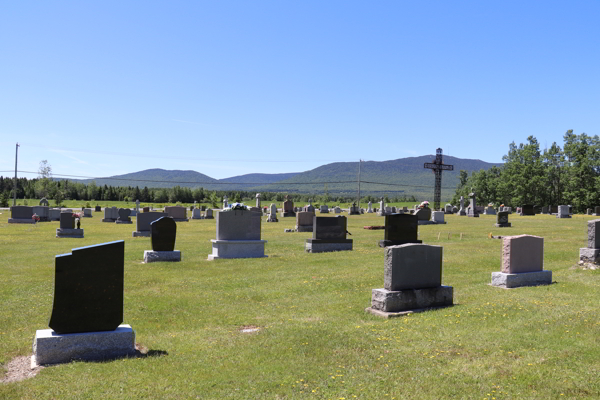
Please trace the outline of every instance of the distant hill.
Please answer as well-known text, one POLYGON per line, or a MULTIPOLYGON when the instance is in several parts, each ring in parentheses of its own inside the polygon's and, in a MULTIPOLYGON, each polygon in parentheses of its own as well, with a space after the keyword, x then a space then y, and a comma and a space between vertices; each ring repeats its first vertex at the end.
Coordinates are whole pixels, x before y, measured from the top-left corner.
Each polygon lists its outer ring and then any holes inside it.
MULTIPOLYGON (((297 193, 310 193, 353 194, 357 192, 358 162, 338 162, 324 165, 309 171, 298 173, 264 174, 254 173, 217 180, 195 171, 152 169, 95 180, 97 185, 153 187, 154 188, 172 187, 178 185, 184 187, 202 187, 209 190, 227 190, 270 191, 297 193)), ((434 155, 419 156, 387 161, 364 161, 361 166, 361 194, 377 196, 401 194, 412 195, 422 198, 433 197, 434 175, 432 171, 424 168, 424 163, 431 162, 435 159, 434 155)), ((459 181, 459 173, 461 169, 470 172, 502 165, 471 159, 462 159, 450 156, 444 156, 444 163, 454 165, 454 171, 444 171, 442 175, 442 199, 451 198, 459 181)), ((90 183, 90 179, 81 182, 90 183)))

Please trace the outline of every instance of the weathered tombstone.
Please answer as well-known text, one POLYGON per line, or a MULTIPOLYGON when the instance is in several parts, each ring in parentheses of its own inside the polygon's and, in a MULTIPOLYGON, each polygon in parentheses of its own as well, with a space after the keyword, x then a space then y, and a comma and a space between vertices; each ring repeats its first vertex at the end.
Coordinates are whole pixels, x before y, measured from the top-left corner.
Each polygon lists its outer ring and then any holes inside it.
POLYGON ((339 206, 335 206, 337 207, 334 207, 334 213, 336 214, 340 214, 342 211, 340 207, 339 206))
POLYGON ((159 212, 145 212, 139 214, 136 219, 136 231, 132 232, 132 237, 151 237, 151 223, 157 220, 162 217, 166 217, 169 216, 165 213, 159 212))
POLYGON ((198 208, 194 208, 192 211, 192 219, 202 219, 202 214, 200 209, 198 208))
POLYGON ((173 218, 169 217, 161 217, 150 222, 152 250, 144 250, 144 262, 147 263, 163 261, 181 261, 181 252, 175 249, 177 225, 173 218))
POLYGON ((381 199, 379 203, 379 209, 378 216, 384 216, 386 215, 385 208, 384 198, 382 196, 381 199))
POLYGON ((258 193, 256 195, 256 207, 259 208, 261 207, 261 195, 262 194, 258 193))
POLYGON ((76 216, 71 212, 62 212, 60 215, 60 223, 59 228, 56 229, 56 238, 84 238, 84 229, 79 228, 75 228, 76 216))
POLYGON ((340 251, 352 250, 353 240, 346 238, 347 228, 347 217, 343 216, 331 217, 321 217, 313 216, 313 239, 306 239, 305 248, 305 252, 314 253, 340 251))
POLYGON ((442 211, 433 211, 432 214, 431 218, 431 222, 435 223, 436 224, 446 224, 444 217, 445 213, 442 211))
POLYGON ((533 205, 522 205, 521 208, 521 216, 534 216, 535 214, 535 210, 533 205))
POLYGON ((329 213, 329 210, 327 205, 321 205, 319 209, 320 213, 329 213))
POLYGON ((313 222, 314 212, 301 211, 296 214, 296 226, 295 228, 297 232, 313 232, 313 222))
POLYGON ((135 215, 140 212, 140 203, 139 199, 136 199, 136 213, 135 215))
POLYGON ((365 310, 371 313, 388 318, 428 309, 451 306, 453 302, 453 287, 441 286, 442 278, 443 247, 439 246, 434 246, 422 244, 406 244, 397 246, 393 246, 385 248, 384 275, 384 288, 372 290, 371 306, 365 310))
POLYGON ((122 208, 121 207, 118 211, 118 217, 116 221, 114 221, 118 224, 131 224, 132 222, 130 217, 131 211, 130 209, 122 208))
POLYGON ((485 208, 484 213, 486 215, 496 215, 496 210, 491 206, 489 206, 485 208))
POLYGON ((452 214, 453 212, 453 206, 450 204, 446 204, 445 207, 444 212, 447 214, 452 214))
POLYGON ((11 212, 11 218, 8 219, 8 223, 26 223, 31 224, 37 222, 31 218, 34 214, 33 207, 27 206, 13 206, 10 208, 11 212))
POLYGON ((517 236, 507 236, 503 238, 502 272, 492 272, 492 286, 507 288, 512 288, 524 286, 533 286, 546 284, 550 284, 552 279, 552 271, 543 270, 543 237, 527 235, 519 235, 517 236))
POLYGON ((217 213, 216 224, 216 239, 211 240, 212 244, 212 254, 208 255, 208 260, 212 260, 222 258, 259 258, 266 257, 264 253, 265 240, 261 240, 261 214, 247 210, 230 210, 217 213))
POLYGON ((83 217, 84 217, 88 218, 93 217, 93 210, 90 208, 85 208, 83 213, 83 217))
POLYGON ((453 214, 458 213, 459 210, 458 207, 454 206, 452 208, 452 212, 453 214))
POLYGON ((379 241, 379 247, 387 247, 410 243, 422 243, 422 241, 418 239, 418 217, 410 214, 395 214, 391 215, 385 216, 385 227, 384 240, 379 241))
POLYGON ((586 248, 580 248, 580 263, 596 263, 600 262, 600 219, 588 221, 587 226, 587 236, 588 240, 586 248))
POLYGON ((266 222, 278 222, 277 215, 277 209, 276 204, 272 203, 271 202, 270 208, 270 212, 266 222))
POLYGON ((314 205, 313 207, 312 204, 312 200, 310 199, 309 198, 308 203, 303 209, 304 212, 310 212, 314 213, 315 211, 314 205))
POLYGON ((44 197, 40 200, 39 204, 40 206, 44 206, 48 207, 49 205, 49 204, 48 200, 44 197))
POLYGON ((228 198, 229 197, 225 196, 223 198, 223 209, 227 209, 229 207, 228 202, 228 198))
POLYGON ((96 207, 95 205, 95 212, 101 212, 101 206, 97 205, 96 207))
POLYGON ((428 207, 424 207, 417 210, 414 215, 418 217, 419 224, 428 224, 431 218, 432 210, 428 207))
POLYGON ((282 210, 280 216, 283 217, 294 217, 296 216, 296 212, 294 210, 294 206, 293 201, 289 200, 287 195, 286 194, 285 199, 285 200, 282 205, 282 210))
POLYGON ((54 298, 49 325, 51 329, 37 330, 33 345, 34 359, 32 364, 52 364, 66 362, 76 359, 89 360, 102 360, 133 355, 135 354, 135 333, 129 325, 123 324, 124 260, 124 240, 74 249, 70 253, 56 256, 55 263, 54 298))
POLYGON ((372 207, 372 203, 370 200, 368 203, 368 207, 366 212, 369 213, 373 213, 372 207))
POLYGON ((511 227, 511 223, 508 222, 509 218, 509 216, 508 218, 509 213, 505 211, 501 211, 497 213, 496 217, 496 222, 495 227, 511 227))
POLYGON ((355 204, 357 203, 352 203, 352 204, 349 210, 349 215, 360 215, 360 208, 355 204))
POLYGON ((179 206, 165 206, 164 208, 164 212, 176 222, 188 222, 189 220, 187 217, 187 211, 185 207, 179 206))
POLYGON ((558 218, 571 218, 570 214, 569 213, 569 206, 565 205, 562 205, 558 206, 558 212, 556 216, 558 218))
POLYGON ((204 219, 214 219, 213 212, 214 211, 210 208, 207 208, 204 217, 204 219))
POLYGON ((37 215, 40 221, 48 221, 49 219, 49 207, 45 206, 34 206, 32 207, 34 215, 37 215))
POLYGON ((115 207, 105 207, 104 210, 104 218, 100 221, 103 222, 115 222, 118 218, 119 217, 118 213, 118 209, 115 207))
POLYGON ((61 210, 59 209, 49 209, 48 212, 48 220, 51 221, 59 221, 60 219, 61 210))
POLYGON ((460 208, 458 211, 459 216, 466 216, 467 214, 465 210, 464 203, 464 196, 461 196, 460 199, 460 208))
POLYGON ((470 217, 479 217, 479 215, 476 204, 476 193, 473 189, 473 192, 469 194, 470 200, 470 204, 468 208, 467 216, 470 217))
POLYGON ((593 214, 593 210, 591 208, 587 208, 586 211, 586 215, 591 215, 593 214))

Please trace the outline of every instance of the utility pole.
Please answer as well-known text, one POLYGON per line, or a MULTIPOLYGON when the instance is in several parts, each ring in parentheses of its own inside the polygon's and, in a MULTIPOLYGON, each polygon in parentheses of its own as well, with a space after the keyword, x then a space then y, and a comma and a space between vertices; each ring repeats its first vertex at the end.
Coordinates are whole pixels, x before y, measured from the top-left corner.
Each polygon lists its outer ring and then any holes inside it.
POLYGON ((16 206, 17 186, 17 167, 18 151, 19 145, 20 144, 16 143, 16 147, 15 164, 15 176, 14 185, 13 202, 13 206, 16 206))
POLYGON ((358 179, 358 192, 357 205, 360 210, 360 197, 361 199, 360 192, 361 174, 361 165, 362 161, 363 160, 359 159, 358 179))

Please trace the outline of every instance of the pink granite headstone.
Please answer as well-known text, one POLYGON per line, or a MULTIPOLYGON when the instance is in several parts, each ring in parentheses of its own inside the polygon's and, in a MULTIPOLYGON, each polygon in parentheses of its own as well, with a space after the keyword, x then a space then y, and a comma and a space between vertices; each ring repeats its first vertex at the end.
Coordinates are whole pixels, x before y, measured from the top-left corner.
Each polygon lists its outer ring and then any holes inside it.
POLYGON ((534 272, 543 270, 543 237, 528 235, 519 235, 517 236, 508 236, 503 238, 502 268, 502 272, 507 273, 534 272))

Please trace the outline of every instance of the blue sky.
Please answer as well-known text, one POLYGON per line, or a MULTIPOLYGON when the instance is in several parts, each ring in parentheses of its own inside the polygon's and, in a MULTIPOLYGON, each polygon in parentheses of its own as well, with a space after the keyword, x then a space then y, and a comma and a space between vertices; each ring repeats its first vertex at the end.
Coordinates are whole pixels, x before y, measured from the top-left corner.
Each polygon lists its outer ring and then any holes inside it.
POLYGON ((405 1, 352 2, 348 1, 248 1, 100 2, 62 1, 58 2, 3 2, 0 14, 0 171, 14 170, 15 143, 19 141, 19 170, 37 171, 40 160, 48 160, 55 174, 101 177, 153 168, 196 170, 217 179, 248 173, 301 172, 333 161, 387 160, 435 153, 437 146, 452 156, 500 162, 511 141, 521 143, 531 134, 543 145, 561 144, 565 130, 595 135, 600 133, 600 1, 409 2, 405 1))

